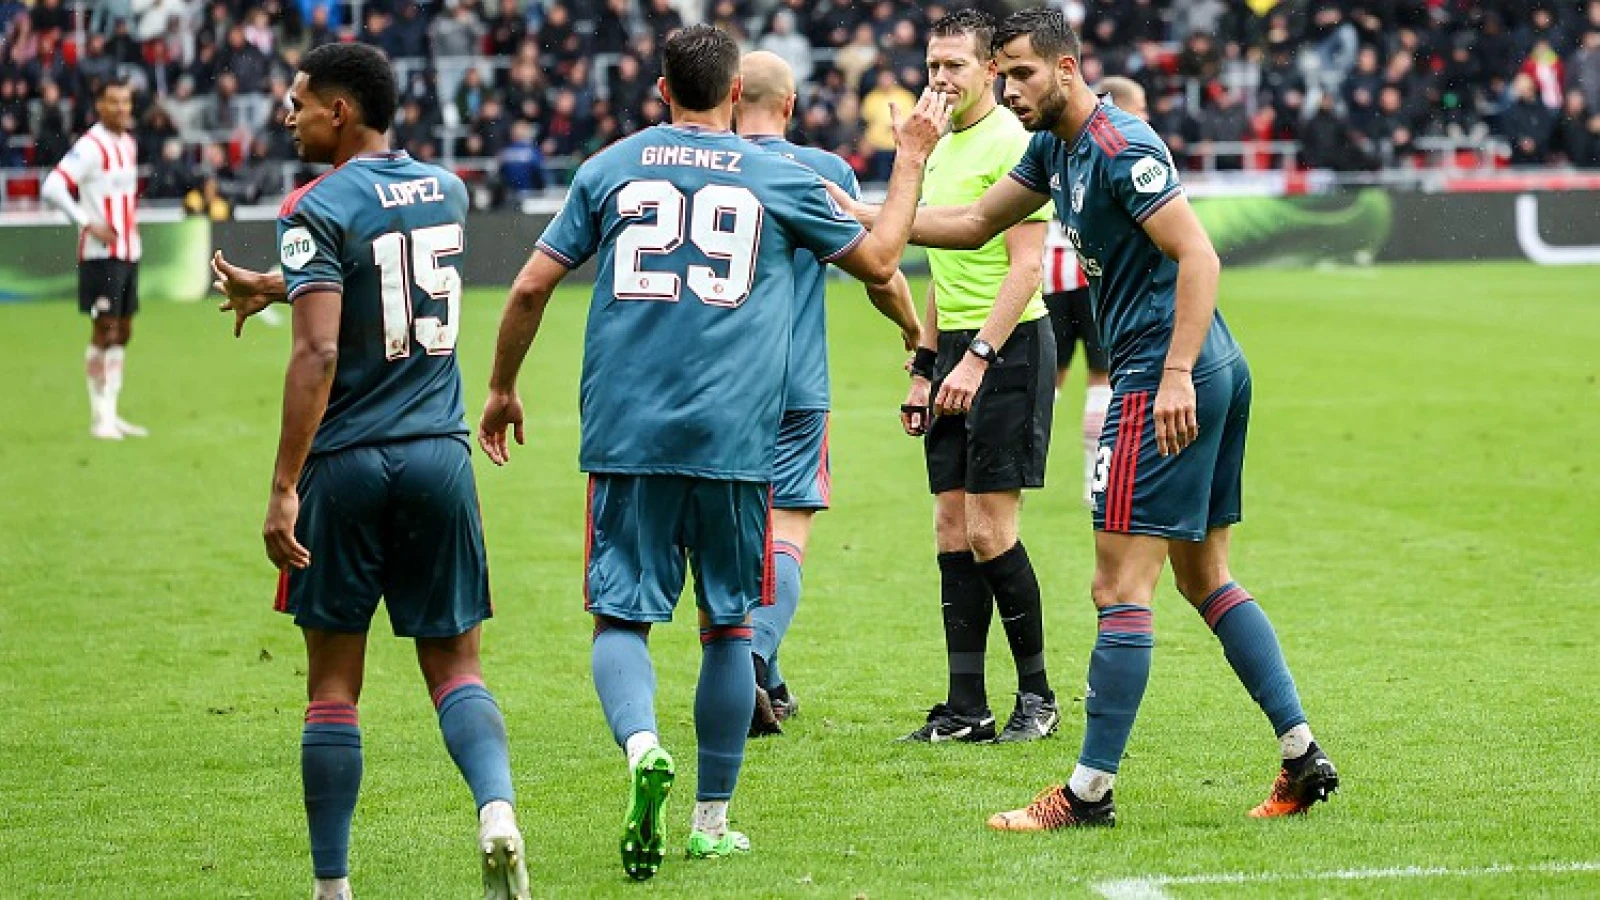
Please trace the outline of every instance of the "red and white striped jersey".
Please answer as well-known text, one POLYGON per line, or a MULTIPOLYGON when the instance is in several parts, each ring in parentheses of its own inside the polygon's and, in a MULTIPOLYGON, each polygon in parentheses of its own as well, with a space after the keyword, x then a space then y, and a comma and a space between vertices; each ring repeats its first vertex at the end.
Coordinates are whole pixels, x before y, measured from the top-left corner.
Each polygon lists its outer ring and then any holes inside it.
POLYGON ((80 260, 113 258, 134 262, 139 261, 142 249, 137 220, 138 170, 137 145, 131 133, 116 134, 97 123, 78 140, 49 176, 43 196, 68 214, 79 227, 95 222, 109 224, 117 234, 117 239, 109 246, 80 231, 78 256, 80 260), (53 184, 58 179, 76 196, 76 200, 53 184))
POLYGON ((1043 292, 1049 294, 1062 293, 1087 288, 1087 280, 1079 264, 1076 252, 1072 246, 1060 221, 1052 217, 1050 222, 1043 257, 1043 292))

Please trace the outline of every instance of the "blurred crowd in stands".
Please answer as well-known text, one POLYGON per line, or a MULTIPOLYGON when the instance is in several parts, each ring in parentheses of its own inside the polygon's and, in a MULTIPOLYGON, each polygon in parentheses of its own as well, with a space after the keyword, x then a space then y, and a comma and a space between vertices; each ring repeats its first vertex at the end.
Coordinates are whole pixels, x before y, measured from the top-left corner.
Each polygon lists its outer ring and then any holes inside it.
MULTIPOLYGON (((686 23, 711 20, 749 47, 771 50, 789 61, 804 80, 792 137, 840 153, 869 181, 885 178, 892 158, 889 105, 910 103, 925 81, 923 50, 927 24, 953 7, 940 0, 187 0, 0 0, 4 37, 0 71, 0 167, 50 167, 92 121, 94 86, 112 76, 130 80, 136 89, 137 132, 150 198, 205 197, 207 202, 249 203, 280 196, 297 176, 284 98, 297 61, 307 49, 330 41, 361 40, 383 47, 401 74, 402 103, 393 134, 398 146, 463 171, 495 202, 558 186, 572 166, 617 138, 667 117, 654 87, 662 38, 686 23)), ((1296 141, 1289 165, 1349 172, 1428 164, 1419 148, 1440 137, 1467 146, 1495 140, 1507 148, 1503 165, 1600 167, 1600 0, 1052 0, 1081 32, 1086 76, 1126 74, 1146 86, 1154 124, 1183 166, 1227 170, 1263 164, 1249 147, 1296 141)), ((973 4, 1003 17, 1005 1, 973 4)))

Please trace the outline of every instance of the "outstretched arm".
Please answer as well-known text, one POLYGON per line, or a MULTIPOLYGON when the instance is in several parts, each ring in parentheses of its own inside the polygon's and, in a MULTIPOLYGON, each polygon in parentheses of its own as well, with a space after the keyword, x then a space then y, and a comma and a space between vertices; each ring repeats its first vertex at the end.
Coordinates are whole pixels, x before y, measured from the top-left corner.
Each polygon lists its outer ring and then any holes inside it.
MULTIPOLYGON (((885 202, 877 214, 875 226, 852 250, 832 262, 867 284, 880 284, 890 281, 897 269, 912 228, 927 158, 948 125, 949 111, 946 96, 926 89, 910 115, 904 122, 898 121, 898 111, 890 105, 897 151, 885 202)), ((836 187, 830 189, 840 195, 849 197, 836 187)))
POLYGON ((1179 194, 1142 223, 1147 234, 1167 256, 1178 262, 1174 326, 1154 407, 1154 413, 1158 451, 1164 456, 1178 453, 1199 437, 1192 369, 1206 339, 1216 307, 1221 264, 1205 230, 1184 197, 1179 194))
POLYGON ((509 459, 507 430, 512 428, 515 442, 524 444, 523 408, 516 390, 516 380, 527 353, 539 329, 545 309, 554 290, 569 270, 541 249, 534 252, 517 277, 509 294, 500 325, 486 404, 480 421, 478 439, 480 446, 495 464, 504 465, 509 459))
MULTIPOLYGON (((917 209, 909 242, 920 246, 944 249, 975 249, 981 247, 994 237, 1022 221, 1045 204, 1049 197, 1034 192, 1008 176, 996 182, 975 202, 961 206, 922 207, 917 209)), ((868 228, 875 228, 882 215, 881 208, 853 200, 841 191, 829 188, 835 200, 868 228)))

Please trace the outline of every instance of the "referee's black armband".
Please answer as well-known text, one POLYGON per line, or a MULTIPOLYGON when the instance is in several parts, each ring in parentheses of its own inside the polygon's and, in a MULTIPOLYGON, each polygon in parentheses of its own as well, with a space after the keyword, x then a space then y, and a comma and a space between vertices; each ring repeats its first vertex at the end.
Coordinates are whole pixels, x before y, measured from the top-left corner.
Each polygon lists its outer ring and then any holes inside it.
POLYGON ((915 351, 910 368, 910 375, 932 380, 937 354, 935 350, 919 346, 915 351))

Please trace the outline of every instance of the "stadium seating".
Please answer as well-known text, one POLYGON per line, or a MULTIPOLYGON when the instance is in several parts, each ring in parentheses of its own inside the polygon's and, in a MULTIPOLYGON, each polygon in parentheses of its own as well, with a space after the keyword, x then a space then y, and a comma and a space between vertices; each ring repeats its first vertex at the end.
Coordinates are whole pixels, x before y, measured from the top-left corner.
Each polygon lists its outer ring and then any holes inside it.
MULTIPOLYGON (((366 40, 386 49, 400 74, 403 100, 394 135, 412 154, 450 166, 477 186, 483 203, 501 203, 541 189, 558 190, 576 164, 614 139, 666 116, 654 90, 656 47, 683 22, 716 21, 748 47, 775 50, 803 70, 805 80, 793 138, 837 151, 869 176, 873 152, 864 142, 859 110, 882 71, 918 90, 925 25, 949 7, 943 3, 758 0, 318 0, 261 4, 246 0, 165 0, 141 9, 113 0, 64 5, 58 0, 0 0, 5 39, 0 66, 0 194, 7 204, 26 203, 37 194, 38 167, 49 166, 91 120, 93 85, 116 74, 137 87, 142 160, 153 166, 168 139, 184 143, 183 164, 198 166, 218 196, 235 203, 266 202, 304 178, 283 128, 283 96, 295 62, 306 49, 333 40, 366 40), (502 157, 518 161, 514 179, 498 176, 502 157)), ((1082 34, 1087 75, 1128 74, 1148 88, 1155 123, 1187 169, 1223 173, 1321 169, 1355 173, 1397 169, 1544 166, 1600 167, 1600 0, 1233 0, 1055 0, 1082 34)), ((1008 7, 997 0, 981 5, 1002 16, 1008 7)))

